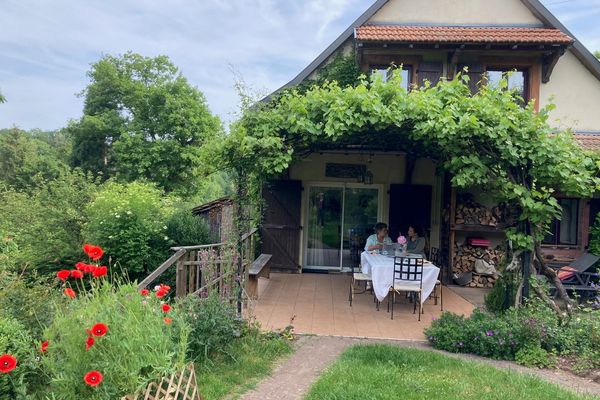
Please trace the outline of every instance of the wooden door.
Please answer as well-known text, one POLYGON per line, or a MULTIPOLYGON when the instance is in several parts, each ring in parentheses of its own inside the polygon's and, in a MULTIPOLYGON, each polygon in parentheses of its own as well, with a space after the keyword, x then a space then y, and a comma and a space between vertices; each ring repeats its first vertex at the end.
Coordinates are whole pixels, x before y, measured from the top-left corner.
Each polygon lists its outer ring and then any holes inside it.
POLYGON ((302 188, 301 181, 291 180, 274 180, 266 184, 262 192, 265 203, 265 210, 261 229, 262 243, 262 253, 271 254, 271 269, 293 272, 299 272, 299 251, 301 240, 301 196, 302 188))
POLYGON ((421 230, 421 235, 427 235, 430 230, 431 226, 432 187, 428 185, 391 184, 390 189, 389 222, 389 236, 395 242, 400 232, 406 236, 407 230, 409 225, 413 226, 421 230))

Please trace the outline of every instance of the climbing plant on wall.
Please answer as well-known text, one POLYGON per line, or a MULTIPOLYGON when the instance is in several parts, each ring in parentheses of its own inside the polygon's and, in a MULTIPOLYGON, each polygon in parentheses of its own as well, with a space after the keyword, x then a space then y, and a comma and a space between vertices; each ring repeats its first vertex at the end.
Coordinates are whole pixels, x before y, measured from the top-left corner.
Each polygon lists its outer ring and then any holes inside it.
MULTIPOLYGON (((282 172, 299 156, 320 147, 346 143, 370 145, 383 141, 389 144, 416 143, 450 174, 453 186, 458 188, 483 187, 499 201, 508 204, 520 215, 521 223, 507 232, 515 249, 534 251, 534 269, 546 275, 558 286, 564 297, 568 298, 554 272, 545 266, 540 249, 540 242, 547 231, 549 222, 562 214, 554 195, 555 191, 572 196, 589 196, 598 186, 595 163, 581 151, 569 132, 554 132, 547 122, 550 105, 537 112, 533 102, 524 107, 516 101, 505 80, 494 86, 483 86, 477 95, 471 95, 466 74, 451 81, 443 81, 434 87, 427 86, 408 92, 402 88, 400 74, 396 71, 388 82, 362 77, 358 85, 341 87, 337 82, 327 82, 304 91, 292 89, 278 96, 269 103, 262 103, 249 110, 232 126, 231 133, 220 150, 229 167, 244 172, 244 176, 258 181, 282 172)), ((546 296, 537 285, 533 285, 538 295, 546 300, 558 313, 562 313, 558 305, 546 296)), ((570 312, 569 301, 566 311, 570 312)))

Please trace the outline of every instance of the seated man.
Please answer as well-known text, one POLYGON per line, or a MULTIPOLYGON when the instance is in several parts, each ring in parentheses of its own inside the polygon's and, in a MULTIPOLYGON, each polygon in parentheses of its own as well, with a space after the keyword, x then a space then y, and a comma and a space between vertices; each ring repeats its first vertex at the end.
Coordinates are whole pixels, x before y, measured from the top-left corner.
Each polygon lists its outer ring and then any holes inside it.
POLYGON ((384 244, 392 244, 392 240, 388 235, 388 228, 386 224, 379 222, 374 226, 375 234, 370 235, 367 239, 365 247, 365 251, 373 251, 377 250, 381 251, 384 244))

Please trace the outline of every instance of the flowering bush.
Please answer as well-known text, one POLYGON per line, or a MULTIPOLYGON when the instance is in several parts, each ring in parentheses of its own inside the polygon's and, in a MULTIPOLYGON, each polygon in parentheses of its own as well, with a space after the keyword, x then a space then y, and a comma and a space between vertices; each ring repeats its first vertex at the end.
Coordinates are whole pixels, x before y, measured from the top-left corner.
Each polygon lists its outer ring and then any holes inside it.
POLYGON ((581 310, 565 325, 560 325, 555 313, 543 304, 533 301, 526 306, 518 309, 510 309, 506 312, 497 315, 477 310, 468 318, 450 313, 445 313, 424 332, 433 347, 453 352, 471 353, 492 358, 515 360, 528 365, 543 366, 553 365, 553 354, 573 356, 579 359, 589 368, 599 367, 600 345, 600 320, 598 311, 589 310, 581 310))
POLYGON ((156 378, 184 364, 189 328, 173 308, 167 310, 156 295, 143 296, 132 284, 124 284, 113 287, 107 280, 92 280, 90 290, 85 294, 79 292, 74 299, 64 298, 65 305, 58 309, 53 324, 45 331, 44 340, 49 341, 47 351, 43 356, 43 363, 51 377, 50 391, 60 399, 112 399, 134 392, 156 378), (169 325, 164 321, 166 313, 170 317, 169 325))
POLYGON ((14 319, 5 317, 0 317, 0 399, 22 399, 35 388, 43 385, 43 375, 39 373, 39 362, 35 359, 38 354, 38 349, 32 338, 23 325, 14 319))
POLYGON ((149 184, 135 182, 125 185, 109 181, 96 196, 94 200, 86 209, 87 222, 84 228, 84 237, 88 240, 102 246, 110 257, 119 263, 132 279, 145 277, 148 272, 153 270, 169 256, 168 250, 171 242, 167 234, 167 220, 172 211, 172 205, 170 201, 162 196, 161 191, 149 184))

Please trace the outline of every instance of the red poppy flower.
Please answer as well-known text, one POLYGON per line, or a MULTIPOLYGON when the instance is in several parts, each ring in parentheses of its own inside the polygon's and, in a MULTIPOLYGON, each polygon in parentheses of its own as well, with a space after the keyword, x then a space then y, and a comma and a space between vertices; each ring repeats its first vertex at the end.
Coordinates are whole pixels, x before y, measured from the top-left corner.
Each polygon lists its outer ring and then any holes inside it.
POLYGON ((71 270, 70 273, 73 278, 79 279, 83 278, 84 275, 82 271, 75 269, 76 270, 71 270))
POLYGON ((5 354, 1 356, 0 357, 0 372, 3 373, 7 373, 11 371, 16 368, 17 364, 17 359, 13 356, 9 354, 5 354))
POLYGON ((106 275, 107 273, 107 267, 105 266, 99 266, 101 267, 96 267, 92 272, 93 276, 97 278, 98 277, 102 277, 106 275))
POLYGON ((76 292, 70 288, 65 288, 64 290, 64 294, 69 297, 71 298, 75 298, 76 296, 76 292))
POLYGON ((169 292, 171 289, 171 287, 167 285, 161 284, 160 283, 159 290, 163 290, 167 292, 169 292))
POLYGON ((172 323, 172 319, 167 317, 166 317, 163 319, 166 324, 168 325, 172 323))
POLYGON ((171 310, 171 306, 167 304, 163 304, 162 307, 162 311, 166 313, 170 311, 171 310))
POLYGON ((103 249, 98 246, 87 244, 86 243, 83 247, 84 252, 93 260, 95 261, 100 259, 104 253, 103 249))
POLYGON ((86 340, 86 350, 88 350, 94 345, 95 341, 96 340, 92 337, 94 336, 89 336, 86 340))
POLYGON ((94 325, 91 330, 91 334, 98 337, 104 336, 108 331, 108 326, 102 323, 98 323, 94 325))
POLYGON ((147 289, 142 289, 140 292, 140 293, 142 296, 146 296, 151 292, 147 289))
POLYGON ((84 380, 87 385, 94 387, 98 385, 102 382, 103 378, 103 375, 98 371, 90 371, 84 376, 84 380))
POLYGON ((167 295, 168 293, 167 291, 160 289, 156 292, 156 297, 159 298, 161 298, 167 295))
POLYGON ((43 341, 45 342, 42 342, 40 350, 43 354, 44 353, 46 352, 49 345, 49 342, 47 341, 43 341))
POLYGON ((60 280, 64 281, 69 278, 70 274, 70 271, 68 270, 59 270, 56 275, 60 280))

